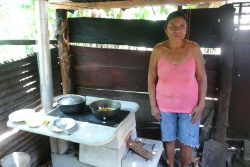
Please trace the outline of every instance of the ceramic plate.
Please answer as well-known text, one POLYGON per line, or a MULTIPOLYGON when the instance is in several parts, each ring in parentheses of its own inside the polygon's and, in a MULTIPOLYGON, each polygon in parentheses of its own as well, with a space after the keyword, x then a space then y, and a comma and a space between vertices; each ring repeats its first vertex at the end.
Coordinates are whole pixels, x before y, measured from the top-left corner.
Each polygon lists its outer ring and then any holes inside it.
POLYGON ((18 110, 12 113, 8 116, 9 120, 13 122, 23 122, 25 117, 27 116, 35 113, 35 110, 33 109, 22 109, 18 110))
MULTIPOLYGON (((66 127, 64 128, 68 130, 75 126, 75 120, 70 118, 62 118, 66 123, 66 127)), ((56 132, 60 132, 63 131, 59 128, 53 125, 53 122, 55 121, 51 121, 48 125, 49 126, 47 126, 49 130, 56 132)))

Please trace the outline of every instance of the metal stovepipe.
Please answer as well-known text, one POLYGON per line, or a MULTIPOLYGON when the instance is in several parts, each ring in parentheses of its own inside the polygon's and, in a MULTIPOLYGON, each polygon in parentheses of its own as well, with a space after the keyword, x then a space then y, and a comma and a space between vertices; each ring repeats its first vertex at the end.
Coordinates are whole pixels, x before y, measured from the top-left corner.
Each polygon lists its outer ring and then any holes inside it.
POLYGON ((52 109, 53 107, 53 91, 52 72, 51 57, 50 53, 49 42, 48 19, 48 14, 47 9, 48 11, 47 1, 45 0, 36 0, 35 2, 36 18, 37 36, 38 56, 38 61, 40 80, 40 89, 42 105, 43 111, 46 113, 52 109))

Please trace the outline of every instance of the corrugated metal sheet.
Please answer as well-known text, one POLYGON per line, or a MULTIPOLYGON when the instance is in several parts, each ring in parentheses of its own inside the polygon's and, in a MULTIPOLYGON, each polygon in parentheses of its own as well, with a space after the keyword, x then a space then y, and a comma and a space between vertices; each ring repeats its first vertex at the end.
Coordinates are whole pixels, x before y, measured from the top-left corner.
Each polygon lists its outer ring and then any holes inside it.
MULTIPOLYGON (((39 73, 38 68, 37 57, 35 53, 26 58, 15 62, 7 63, 0 65, 0 122, 0 159, 7 155, 13 152, 20 151, 28 153, 31 157, 31 167, 40 166, 50 160, 50 148, 49 137, 45 136, 22 131, 18 131, 14 129, 10 128, 6 126, 9 114, 17 110, 25 108, 32 108, 39 112, 41 105, 40 92, 39 73)), ((60 69, 57 49, 51 49, 52 65, 52 70, 54 90, 54 95, 58 95, 62 94, 61 80, 60 73, 60 69)))

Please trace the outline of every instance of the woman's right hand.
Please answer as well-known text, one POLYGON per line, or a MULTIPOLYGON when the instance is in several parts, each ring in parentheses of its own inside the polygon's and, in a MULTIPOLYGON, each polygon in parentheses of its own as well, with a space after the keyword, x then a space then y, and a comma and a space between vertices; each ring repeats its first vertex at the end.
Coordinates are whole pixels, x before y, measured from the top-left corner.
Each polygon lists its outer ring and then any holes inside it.
POLYGON ((161 120, 160 112, 158 108, 156 107, 152 108, 151 109, 151 113, 154 118, 158 121, 160 122, 161 120))

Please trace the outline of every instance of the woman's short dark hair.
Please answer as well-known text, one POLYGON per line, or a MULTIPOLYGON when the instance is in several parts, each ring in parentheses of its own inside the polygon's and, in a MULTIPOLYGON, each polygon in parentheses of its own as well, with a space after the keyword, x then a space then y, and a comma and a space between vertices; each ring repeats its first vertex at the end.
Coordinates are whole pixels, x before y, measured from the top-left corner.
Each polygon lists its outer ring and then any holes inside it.
POLYGON ((170 20, 176 17, 182 17, 186 22, 187 24, 188 20, 186 15, 184 15, 186 14, 181 11, 175 11, 171 13, 170 13, 167 18, 166 21, 166 26, 167 26, 170 20))

